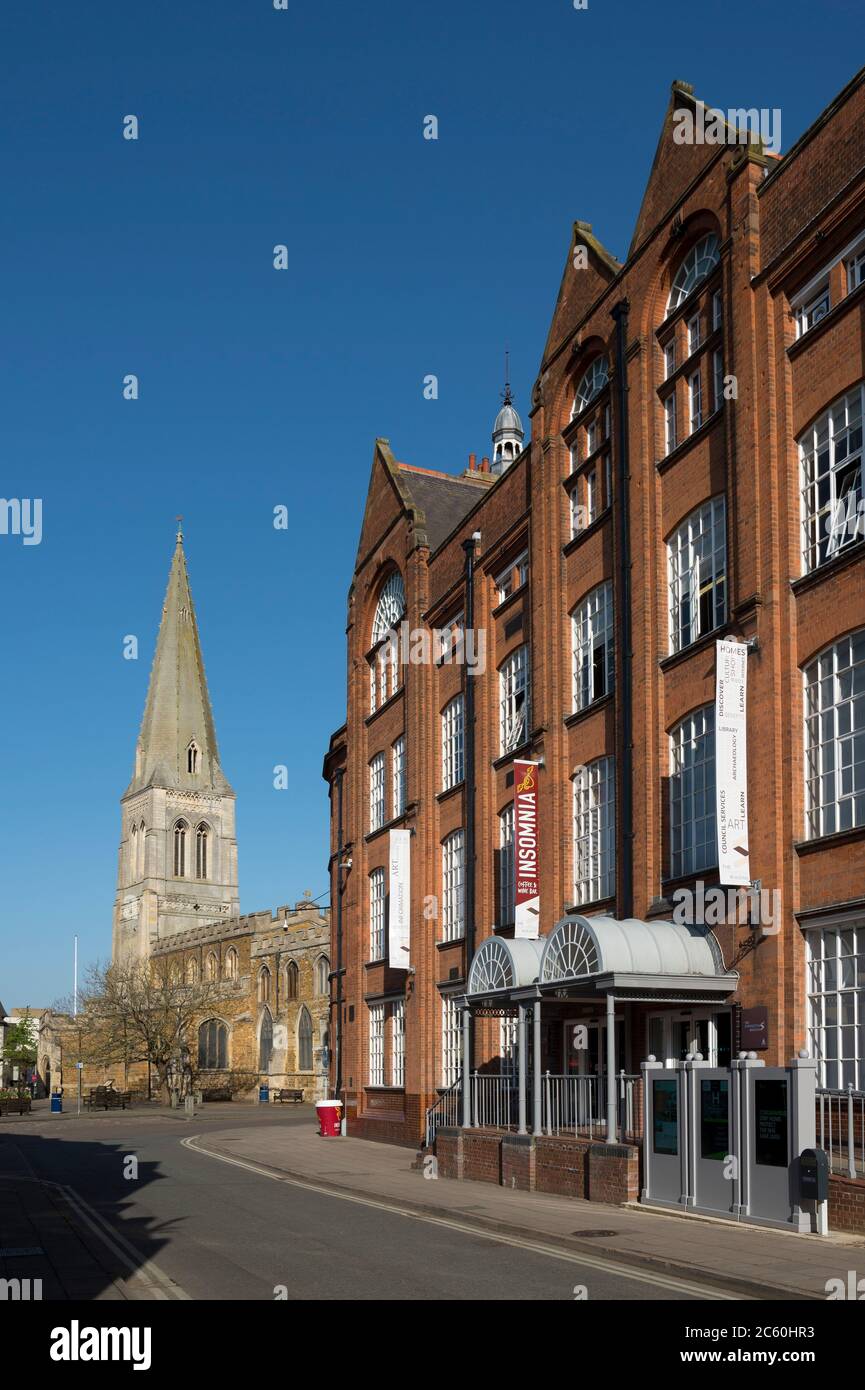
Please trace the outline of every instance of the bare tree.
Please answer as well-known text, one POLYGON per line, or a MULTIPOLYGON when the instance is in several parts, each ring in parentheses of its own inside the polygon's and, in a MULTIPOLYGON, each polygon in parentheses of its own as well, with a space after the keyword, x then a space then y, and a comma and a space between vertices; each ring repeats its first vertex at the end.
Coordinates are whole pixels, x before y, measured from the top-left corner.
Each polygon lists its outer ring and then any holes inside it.
POLYGON ((79 998, 83 1060, 104 1065, 123 1064, 125 1073, 131 1062, 148 1062, 155 1071, 159 1090, 164 1097, 174 1088, 182 1095, 190 1090, 195 1075, 197 1055, 197 1025, 215 1009, 221 996, 220 982, 185 980, 179 961, 160 958, 142 962, 95 965, 88 971, 79 998))

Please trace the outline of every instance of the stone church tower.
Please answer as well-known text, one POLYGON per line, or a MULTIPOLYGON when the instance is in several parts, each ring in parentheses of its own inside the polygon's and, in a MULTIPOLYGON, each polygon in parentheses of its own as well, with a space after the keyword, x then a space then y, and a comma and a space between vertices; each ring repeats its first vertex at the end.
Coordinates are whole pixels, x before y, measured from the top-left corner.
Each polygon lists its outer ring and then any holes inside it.
POLYGON ((136 748, 134 775, 121 801, 121 836, 113 928, 113 960, 143 958, 166 939, 207 922, 218 922, 239 914, 235 796, 220 767, 216 737, 182 543, 182 532, 177 534, 142 725, 136 748))

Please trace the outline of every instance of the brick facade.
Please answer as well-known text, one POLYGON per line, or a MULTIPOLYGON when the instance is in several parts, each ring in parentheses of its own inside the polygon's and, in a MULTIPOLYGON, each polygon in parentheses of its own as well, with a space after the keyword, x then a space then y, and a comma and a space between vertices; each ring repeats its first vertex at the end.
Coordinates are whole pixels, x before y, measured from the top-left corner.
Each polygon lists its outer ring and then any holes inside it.
MULTIPOLYGON (((697 871, 673 862, 671 737, 684 720, 714 705, 716 639, 755 641, 748 663, 750 869, 766 891, 780 893, 781 919, 765 932, 731 921, 714 927, 726 967, 741 974, 711 1037, 738 1051, 742 1007, 768 1010, 767 1064, 780 1063, 809 1046, 804 930, 858 929, 865 944, 865 802, 851 802, 852 824, 828 833, 806 834, 803 670, 819 652, 865 628, 862 534, 808 575, 802 575, 799 440, 823 410, 865 380, 865 287, 837 257, 865 230, 865 74, 860 74, 788 154, 780 160, 750 145, 681 146, 672 139, 673 112, 695 100, 684 84, 674 86, 629 256, 622 265, 577 221, 531 404, 531 440, 516 462, 498 477, 473 461, 463 475, 431 474, 397 462, 386 440, 377 441, 347 613, 347 717, 324 759, 332 806, 331 857, 334 910, 342 913, 342 1084, 351 1132, 413 1144, 422 1134, 424 1112, 452 1077, 452 1043, 443 1033, 443 999, 464 987, 471 949, 496 929, 509 936, 507 905, 500 903, 500 816, 513 801, 513 757, 501 753, 499 670, 517 647, 528 648, 531 712, 520 756, 543 762, 539 778, 541 934, 547 934, 575 901, 574 776, 600 757, 615 758, 616 849, 614 890, 582 901, 581 912, 670 920, 676 890, 719 883, 711 860, 697 871), (374 615, 389 574, 400 573, 410 630, 444 627, 466 607, 464 543, 477 532, 474 625, 486 638, 486 672, 469 678, 463 665, 432 662, 403 665, 397 687, 371 710, 374 615), (441 923, 443 843, 466 824, 466 783, 442 790, 442 711, 474 680, 474 730, 475 894, 466 911, 466 933, 445 941, 441 923), (668 541, 689 517, 714 499, 723 499, 724 593, 693 591, 702 626, 671 651, 668 541), (370 957, 370 875, 387 867, 389 827, 411 828, 411 972, 370 957), (613 586, 615 679, 575 710, 572 614, 604 582, 613 586), (797 339, 796 295, 828 266, 830 311, 797 339), (714 237, 718 258, 675 309, 668 303, 688 255, 714 237), (370 762, 384 754, 386 804, 381 828, 369 828, 370 762), (371 1007, 384 1004, 382 1086, 369 1085, 371 1007), (608 363, 608 383, 571 418, 576 387, 599 359, 608 363), (392 816, 391 749, 405 737, 405 806, 392 816), (622 683, 627 615, 632 663, 632 736, 625 747, 622 683), (397 1008, 405 1010, 405 1080, 394 1082, 391 1020, 397 1008), (494 581, 525 550, 526 579, 501 598, 494 581), (585 501, 594 472, 594 511, 572 536, 570 490, 585 501), (632 827, 620 822, 626 769, 633 777, 632 827), (676 400, 677 437, 666 440, 669 397, 676 400), (629 522, 629 564, 623 565, 623 501, 629 522), (617 355, 616 324, 626 320, 623 356, 617 355), (340 777, 343 812, 341 846, 336 822, 340 777), (675 364, 663 352, 674 340, 675 364)), ((569 1154, 537 1141, 535 1186, 562 1181, 582 1196, 592 1159, 577 1140, 569 1154)), ((649 1049, 650 1007, 630 1005, 624 1010, 625 1068, 635 1072, 649 1049)), ((493 1178, 500 1147, 466 1136, 461 1159, 466 1175, 493 1178)), ((673 1056, 696 1025, 690 1012, 657 1005, 673 1056)), ((500 1049, 498 1021, 477 1021, 474 1066, 494 1065, 500 1049)), ((548 1026, 550 1066, 562 1070, 562 1013, 548 1026)), ((623 1155, 609 1191, 631 1190, 631 1159, 623 1155)), ((508 1172, 521 1181, 521 1161, 508 1153, 508 1172)))

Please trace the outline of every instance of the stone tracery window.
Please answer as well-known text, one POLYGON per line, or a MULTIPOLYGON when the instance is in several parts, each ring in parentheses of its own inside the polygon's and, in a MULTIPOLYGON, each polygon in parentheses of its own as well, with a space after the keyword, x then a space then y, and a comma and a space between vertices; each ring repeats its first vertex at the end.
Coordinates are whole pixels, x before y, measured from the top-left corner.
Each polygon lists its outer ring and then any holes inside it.
POLYGON ((178 820, 174 828, 174 877, 186 877, 188 823, 183 820, 178 820))

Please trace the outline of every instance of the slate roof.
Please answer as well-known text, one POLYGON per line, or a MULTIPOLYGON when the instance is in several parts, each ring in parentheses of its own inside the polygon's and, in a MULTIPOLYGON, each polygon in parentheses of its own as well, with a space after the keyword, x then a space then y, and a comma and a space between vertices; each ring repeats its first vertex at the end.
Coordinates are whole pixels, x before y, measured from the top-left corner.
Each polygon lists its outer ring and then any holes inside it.
POLYGON ((491 474, 480 474, 477 481, 419 470, 407 465, 399 464, 400 474, 417 507, 424 512, 430 549, 435 550, 459 525, 495 479, 491 474))

